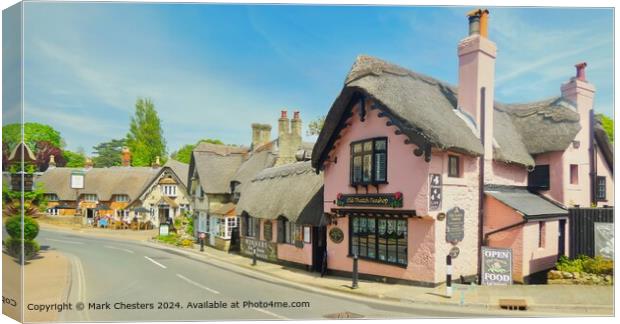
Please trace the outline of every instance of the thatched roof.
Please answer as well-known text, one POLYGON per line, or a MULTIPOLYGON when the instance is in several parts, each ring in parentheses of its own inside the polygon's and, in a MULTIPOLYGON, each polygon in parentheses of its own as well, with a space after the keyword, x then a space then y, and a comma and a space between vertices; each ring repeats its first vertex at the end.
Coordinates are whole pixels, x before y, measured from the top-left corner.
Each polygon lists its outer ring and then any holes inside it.
POLYGON ((170 168, 179 179, 186 188, 187 186, 187 182, 189 170, 189 164, 174 160, 175 159, 168 159, 168 160, 164 165, 164 167, 166 167, 170 168))
POLYGON ((50 168, 35 179, 36 183, 42 183, 46 193, 56 194, 60 200, 71 201, 76 200, 76 190, 71 188, 70 181, 72 171, 83 171, 85 175, 84 178, 84 189, 79 189, 79 194, 96 194, 100 201, 110 201, 113 195, 128 195, 130 200, 137 198, 140 194, 145 186, 152 181, 155 176, 160 173, 160 168, 144 167, 122 167, 94 168, 88 169, 56 167, 58 168, 50 168))
POLYGON ((188 175, 188 180, 196 169, 201 185, 205 193, 210 194, 221 194, 230 193, 230 184, 232 179, 248 151, 247 148, 205 143, 201 143, 193 150, 188 175))
POLYGON ((235 191, 241 192, 246 185, 261 171, 267 168, 273 167, 276 161, 277 155, 270 150, 262 150, 253 152, 246 161, 244 161, 236 171, 231 180, 241 183, 235 188, 235 191))
POLYGON ((614 158, 613 146, 606 132, 602 126, 602 122, 600 118, 596 118, 594 128, 594 136, 599 149, 603 156, 612 174, 613 174, 613 156, 614 158))
MULTIPOLYGON (((411 138, 423 138, 424 142, 443 150, 451 150, 475 156, 482 154, 483 150, 480 140, 457 109, 457 88, 428 76, 423 75, 373 57, 359 55, 346 79, 344 88, 331 107, 312 154, 313 167, 320 169, 339 127, 344 121, 352 99, 359 94, 374 99, 401 129, 404 134, 411 138)), ((578 122, 579 118, 573 107, 566 101, 555 98, 539 102, 524 104, 503 105, 499 103, 495 103, 494 134, 494 159, 504 162, 515 163, 525 166, 534 166, 533 154, 566 149, 580 128, 578 122)))
POLYGON ((318 225, 321 221, 323 214, 322 204, 323 200, 323 175, 315 173, 309 161, 307 162, 299 162, 266 169, 260 172, 244 189, 237 205, 237 214, 246 213, 254 217, 266 219, 276 219, 281 216, 299 224, 318 225))

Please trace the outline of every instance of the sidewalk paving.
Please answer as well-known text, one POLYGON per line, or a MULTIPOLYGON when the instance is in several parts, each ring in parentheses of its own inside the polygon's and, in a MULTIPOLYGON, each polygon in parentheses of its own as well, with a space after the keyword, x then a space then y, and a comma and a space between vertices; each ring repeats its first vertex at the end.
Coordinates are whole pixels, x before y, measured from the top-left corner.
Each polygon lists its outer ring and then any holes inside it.
MULTIPOLYGON (((453 297, 449 298, 445 296, 446 290, 445 285, 430 288, 399 284, 390 284, 363 280, 359 280, 359 289, 350 289, 352 282, 350 278, 326 275, 322 277, 317 273, 258 260, 256 267, 251 265, 251 258, 229 253, 205 246, 205 251, 200 253, 198 244, 191 248, 181 248, 151 240, 150 244, 183 250, 206 259, 214 259, 289 281, 309 286, 396 302, 458 307, 465 309, 490 310, 499 310, 499 299, 525 299, 530 312, 561 314, 566 316, 570 314, 589 315, 613 315, 613 286, 545 285, 477 286, 470 286, 453 284, 453 297)), ((515 310, 515 315, 526 315, 527 313, 515 310)))

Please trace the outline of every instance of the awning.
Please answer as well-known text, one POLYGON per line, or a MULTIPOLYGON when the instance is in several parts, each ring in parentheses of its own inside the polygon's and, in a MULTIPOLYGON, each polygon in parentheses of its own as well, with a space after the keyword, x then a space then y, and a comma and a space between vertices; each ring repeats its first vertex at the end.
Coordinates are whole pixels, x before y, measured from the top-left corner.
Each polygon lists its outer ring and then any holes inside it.
POLYGON ((75 206, 63 205, 58 205, 52 208, 59 209, 76 209, 76 207, 75 206))
POLYGON ((485 194, 493 197, 504 204, 523 214, 525 220, 531 220, 566 217, 568 216, 568 211, 537 194, 532 193, 523 188, 505 187, 498 186, 496 187, 485 187, 485 194))
POLYGON ((149 213, 150 211, 150 210, 144 207, 136 207, 138 208, 134 208, 133 211, 139 213, 149 213))
POLYGON ((107 205, 100 205, 95 208, 93 209, 98 211, 103 210, 110 210, 110 207, 107 205))

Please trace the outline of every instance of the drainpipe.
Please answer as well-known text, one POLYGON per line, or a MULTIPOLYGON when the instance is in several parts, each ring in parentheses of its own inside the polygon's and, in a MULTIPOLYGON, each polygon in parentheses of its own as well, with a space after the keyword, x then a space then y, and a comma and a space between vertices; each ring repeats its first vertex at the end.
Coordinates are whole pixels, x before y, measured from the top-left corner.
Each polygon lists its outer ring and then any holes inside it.
POLYGON ((590 177, 591 183, 590 188, 591 202, 591 206, 596 204, 596 178, 597 174, 596 165, 596 151, 594 141, 594 110, 590 110, 589 117, 589 134, 588 138, 589 142, 590 168, 590 177))
MULTIPOLYGON (((478 254, 480 253, 483 242, 483 228, 484 206, 484 199, 485 155, 484 156, 486 142, 485 141, 485 104, 486 88, 482 87, 480 90, 481 119, 480 117, 480 137, 482 141, 483 150, 479 162, 479 184, 478 219, 478 254)), ((481 282, 481 273, 482 265, 481 256, 478 255, 477 271, 480 285, 481 282)))

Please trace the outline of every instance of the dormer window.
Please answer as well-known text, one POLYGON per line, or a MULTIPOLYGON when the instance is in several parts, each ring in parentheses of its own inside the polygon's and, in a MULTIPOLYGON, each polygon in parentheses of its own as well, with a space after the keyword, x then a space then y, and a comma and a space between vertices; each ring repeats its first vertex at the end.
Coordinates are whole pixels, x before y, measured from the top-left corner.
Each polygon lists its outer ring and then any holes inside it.
POLYGON ((82 198, 84 201, 91 202, 96 202, 97 200, 97 195, 95 194, 83 194, 82 198))
POLYGON ((129 200, 129 196, 127 195, 122 194, 120 195, 115 195, 114 200, 117 202, 128 202, 129 200))
POLYGON ((176 196, 176 192, 177 186, 175 185, 162 185, 162 191, 164 195, 169 196, 175 197, 176 196))

